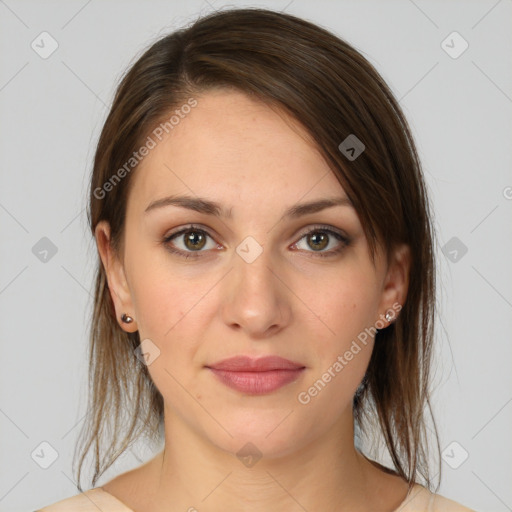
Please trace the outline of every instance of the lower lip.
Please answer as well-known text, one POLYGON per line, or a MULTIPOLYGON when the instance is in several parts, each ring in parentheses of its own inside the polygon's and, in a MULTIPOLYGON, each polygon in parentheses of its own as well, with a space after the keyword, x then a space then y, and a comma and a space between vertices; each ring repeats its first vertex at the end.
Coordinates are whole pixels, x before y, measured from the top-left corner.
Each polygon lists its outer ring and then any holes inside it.
POLYGON ((293 370, 276 370, 252 372, 246 371, 229 371, 210 368, 211 371, 227 386, 242 392, 253 394, 262 394, 269 393, 278 389, 285 385, 298 379, 305 368, 293 370))

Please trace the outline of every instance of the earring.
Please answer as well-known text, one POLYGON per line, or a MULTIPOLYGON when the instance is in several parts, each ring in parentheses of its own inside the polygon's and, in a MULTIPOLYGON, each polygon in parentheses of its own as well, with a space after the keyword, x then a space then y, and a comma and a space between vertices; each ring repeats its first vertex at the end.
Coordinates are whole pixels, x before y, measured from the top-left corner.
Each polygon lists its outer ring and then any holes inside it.
POLYGON ((121 317, 121 321, 125 323, 131 323, 133 322, 133 318, 129 316, 125 313, 123 313, 121 317))
POLYGON ((388 310, 388 312, 386 312, 385 317, 386 321, 390 323, 394 323, 395 319, 396 320, 395 316, 391 315, 388 310))

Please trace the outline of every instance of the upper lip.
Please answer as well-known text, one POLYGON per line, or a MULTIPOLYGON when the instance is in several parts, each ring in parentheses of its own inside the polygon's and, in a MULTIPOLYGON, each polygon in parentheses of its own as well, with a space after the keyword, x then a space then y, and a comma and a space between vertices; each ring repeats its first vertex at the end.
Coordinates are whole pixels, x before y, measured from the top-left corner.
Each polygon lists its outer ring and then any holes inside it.
POLYGON ((304 365, 300 364, 278 356, 267 356, 259 358, 254 358, 247 356, 235 356, 215 363, 206 367, 210 368, 229 371, 250 371, 254 372, 276 370, 294 370, 304 368, 304 365))

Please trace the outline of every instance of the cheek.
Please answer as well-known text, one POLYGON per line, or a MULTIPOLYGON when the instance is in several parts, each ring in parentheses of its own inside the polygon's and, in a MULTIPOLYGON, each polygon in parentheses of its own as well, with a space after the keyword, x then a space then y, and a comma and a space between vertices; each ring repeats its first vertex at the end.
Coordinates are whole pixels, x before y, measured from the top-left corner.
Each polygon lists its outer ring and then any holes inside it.
POLYGON ((155 279, 149 277, 142 282, 140 289, 136 290, 136 303, 135 308, 138 315, 138 328, 141 336, 152 338, 162 349, 172 346, 182 346, 191 347, 195 339, 199 339, 198 333, 202 328, 198 321, 201 317, 201 297, 205 293, 192 292, 186 288, 190 286, 190 282, 182 279, 167 281, 160 276, 155 279))
POLYGON ((171 403, 180 410, 186 407, 191 400, 185 389, 192 392, 194 388, 189 378, 200 368, 190 367, 198 361, 197 356, 205 326, 200 324, 205 318, 202 313, 208 301, 200 300, 208 289, 191 286, 191 280, 171 274, 170 269, 147 265, 141 266, 132 274, 134 278, 133 284, 135 307, 141 341, 149 339, 154 345, 148 345, 157 355, 148 366, 149 373, 156 387, 167 401, 172 396, 171 403))
POLYGON ((183 327, 187 325, 186 319, 194 310, 194 306, 203 294, 198 288, 199 283, 191 281, 184 272, 180 272, 171 263, 166 251, 160 247, 146 247, 132 252, 133 256, 129 262, 129 268, 133 293, 132 297, 137 315, 137 320, 140 334, 146 338, 154 338, 164 344, 170 342, 183 327))
POLYGON ((153 379, 158 387, 160 382, 164 383, 166 388, 170 385, 168 372, 184 383, 196 369, 190 366, 196 364, 199 371, 202 361, 198 355, 202 343, 212 321, 212 317, 218 309, 212 299, 214 294, 209 293, 219 279, 217 275, 212 274, 194 278, 186 267, 170 263, 164 250, 152 248, 145 251, 139 250, 130 262, 132 295, 141 341, 148 339, 154 343, 159 351, 159 357, 148 368, 153 379))
POLYGON ((377 286, 370 268, 354 265, 348 265, 329 275, 327 279, 318 280, 313 288, 304 283, 299 292, 303 301, 314 314, 308 311, 304 318, 310 318, 309 338, 315 341, 315 346, 311 353, 313 363, 309 377, 304 383, 297 398, 298 403, 319 411, 328 411, 325 420, 334 420, 340 412, 340 407, 351 407, 353 396, 367 369, 373 349, 374 331, 370 328, 376 320, 375 313, 378 302, 377 286))
POLYGON ((315 417, 322 416, 325 423, 334 423, 342 412, 351 407, 354 394, 364 376, 370 360, 373 348, 373 334, 369 327, 374 318, 371 312, 375 297, 368 292, 369 288, 364 276, 359 275, 353 272, 350 279, 332 279, 329 293, 319 293, 317 289, 309 291, 309 303, 314 305, 314 309, 319 318, 313 321, 310 328, 310 339, 315 340, 315 346, 311 353, 313 364, 308 376, 296 397, 297 403, 315 417))
POLYGON ((311 319, 311 328, 315 333, 317 340, 325 340, 322 344, 324 350, 331 354, 335 351, 344 351, 358 335, 373 325, 376 319, 376 310, 378 302, 377 286, 373 275, 370 270, 360 266, 351 266, 347 265, 317 281, 315 286, 311 286, 311 280, 304 281, 296 292, 306 307, 307 317, 311 319))

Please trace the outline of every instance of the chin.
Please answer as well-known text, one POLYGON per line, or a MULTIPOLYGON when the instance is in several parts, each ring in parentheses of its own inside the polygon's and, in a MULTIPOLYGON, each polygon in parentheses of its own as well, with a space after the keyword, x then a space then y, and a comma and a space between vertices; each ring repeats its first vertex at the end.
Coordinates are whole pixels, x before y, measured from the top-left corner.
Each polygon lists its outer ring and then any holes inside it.
POLYGON ((311 434, 304 431, 304 425, 299 428, 295 411, 286 417, 293 408, 279 410, 271 414, 262 412, 258 413, 252 412, 249 418, 248 414, 221 420, 219 421, 233 437, 226 435, 218 429, 214 432, 210 432, 210 441, 219 448, 238 458, 243 462, 244 457, 256 459, 275 459, 285 457, 300 448, 311 434))

